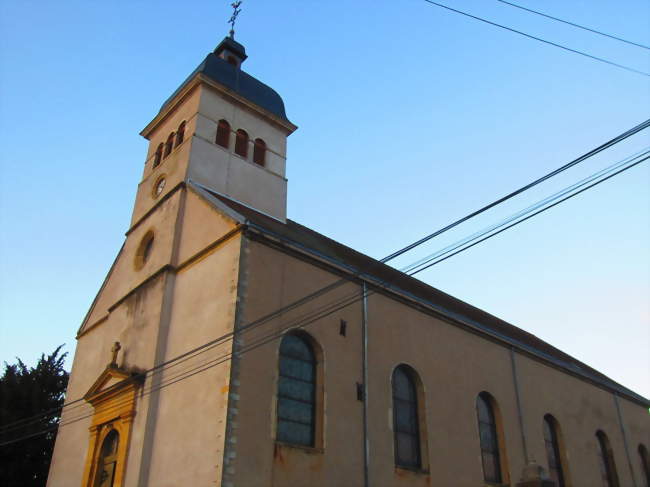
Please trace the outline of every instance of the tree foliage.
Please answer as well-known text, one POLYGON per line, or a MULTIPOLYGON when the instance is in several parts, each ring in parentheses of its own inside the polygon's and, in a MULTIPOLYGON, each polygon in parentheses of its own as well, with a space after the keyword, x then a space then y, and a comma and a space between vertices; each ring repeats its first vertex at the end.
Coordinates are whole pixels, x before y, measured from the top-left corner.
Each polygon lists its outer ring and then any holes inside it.
POLYGON ((5 369, 0 381, 0 446, 0 476, 0 483, 3 487, 24 486, 45 486, 46 482, 69 374, 63 368, 66 353, 60 354, 62 345, 47 357, 43 354, 35 367, 29 369, 18 357, 16 364, 9 365, 5 361, 5 369))

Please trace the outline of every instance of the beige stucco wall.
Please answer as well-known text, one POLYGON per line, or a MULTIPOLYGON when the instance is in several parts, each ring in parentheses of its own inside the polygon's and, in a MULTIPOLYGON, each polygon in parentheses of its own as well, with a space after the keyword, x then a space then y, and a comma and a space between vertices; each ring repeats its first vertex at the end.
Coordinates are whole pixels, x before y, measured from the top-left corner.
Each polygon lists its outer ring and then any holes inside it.
MULTIPOLYGON (((519 423, 510 347, 378 293, 368 297, 368 309, 370 486, 481 486, 483 482, 475 404, 478 393, 486 390, 496 399, 503 424, 508 477, 513 486, 519 479, 525 463, 522 434, 519 423), (390 374, 400 362, 412 366, 421 377, 425 400, 426 435, 428 446, 428 472, 415 472, 394 468, 390 374)), ((324 357, 324 441, 322 451, 275 445, 275 403, 279 339, 241 356, 234 485, 363 485, 362 403, 356 400, 355 382, 361 382, 361 310, 359 302, 306 326, 306 330, 322 348, 324 357), (348 337, 339 336, 339 319, 348 320, 348 337)), ((521 352, 513 352, 519 384, 525 440, 530 457, 548 468, 542 433, 543 415, 552 414, 559 423, 568 459, 568 485, 588 487, 599 484, 596 430, 606 431, 613 449, 621 486, 633 485, 613 393, 521 352)), ((247 289, 241 300, 247 323, 336 280, 336 275, 255 241, 250 242, 246 263, 247 289)), ((621 397, 620 405, 637 482, 641 479, 637 449, 640 442, 647 444, 650 436, 650 417, 644 407, 621 397)), ((245 335, 243 344, 254 343, 255 337, 279 331, 295 322, 294 318, 335 300, 345 289, 338 290, 245 335)), ((344 288, 349 292, 360 287, 349 283, 344 288)))
MULTIPOLYGON (((308 485, 312 486, 361 485, 363 481, 362 432, 362 403, 356 399, 356 382, 361 382, 362 372, 360 353, 360 304, 356 304, 311 324, 305 329, 323 349, 322 369, 324 380, 324 432, 321 445, 314 449, 275 446, 275 396, 277 385, 278 339, 243 354, 240 362, 238 414, 235 443, 232 450, 236 453, 233 474, 234 485, 251 486, 265 485, 282 486, 308 485), (348 321, 346 337, 339 335, 340 319, 348 321)), ((246 324, 259 319, 264 315, 336 280, 335 276, 299 260, 291 258, 252 241, 247 255, 246 284, 241 300, 244 320, 246 324)), ((251 346, 264 337, 280 331, 301 317, 310 307, 301 307, 241 336, 243 347, 251 346)), ((319 304, 359 292, 359 287, 348 284, 329 294, 326 301, 316 300, 319 304)))
MULTIPOLYGON (((129 371, 143 371, 233 331, 239 270, 240 238, 235 222, 214 210, 211 205, 189 189, 184 188, 173 195, 128 236, 124 248, 98 297, 95 308, 104 310, 107 317, 81 333, 78 341, 67 396, 68 402, 83 397, 108 364, 112 344, 119 340, 121 347, 118 364, 129 371), (133 241, 139 242, 140 233, 154 228, 156 238, 150 259, 140 271, 133 269, 133 241), (166 265, 171 267, 145 282, 145 278, 154 274, 166 265)), ((232 347, 232 340, 226 339, 211 347, 164 368, 161 373, 149 374, 138 394, 125 477, 124 486, 154 485, 161 486, 218 484, 225 433, 225 410, 229 387, 230 362, 218 358, 227 357, 232 347)), ((89 438, 88 426, 94 409, 83 402, 65 409, 57 438, 48 486, 81 485, 89 438)))

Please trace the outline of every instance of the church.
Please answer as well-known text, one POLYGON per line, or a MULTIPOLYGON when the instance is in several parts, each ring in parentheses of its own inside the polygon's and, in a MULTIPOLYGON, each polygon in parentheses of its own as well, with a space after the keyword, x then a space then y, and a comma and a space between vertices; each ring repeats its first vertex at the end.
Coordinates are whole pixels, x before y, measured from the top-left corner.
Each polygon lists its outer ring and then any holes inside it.
POLYGON ((650 401, 525 331, 287 218, 286 140, 297 128, 287 117, 282 99, 274 90, 241 69, 248 55, 231 34, 185 79, 141 133, 149 146, 126 238, 79 329, 73 366, 48 480, 49 487, 306 486, 397 486, 641 487, 649 485, 650 401))

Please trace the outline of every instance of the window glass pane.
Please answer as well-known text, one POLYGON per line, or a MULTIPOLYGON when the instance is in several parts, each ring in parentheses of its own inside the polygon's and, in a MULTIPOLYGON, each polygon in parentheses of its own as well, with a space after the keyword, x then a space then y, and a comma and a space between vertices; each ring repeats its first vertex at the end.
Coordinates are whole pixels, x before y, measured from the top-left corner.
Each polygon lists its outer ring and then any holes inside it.
POLYGON ((398 431, 405 432, 416 435, 418 430, 416 408, 415 403, 408 402, 395 399, 394 403, 395 411, 395 429, 398 431))
POLYGON ((480 395, 477 400, 477 411, 479 420, 485 423, 489 423, 489 424, 493 422, 492 415, 490 409, 490 407, 485 399, 480 395))
POLYGON ((278 416, 279 418, 291 420, 311 425, 313 417, 313 405, 310 403, 306 403, 280 397, 278 399, 278 416))
POLYGON ((494 455, 490 453, 484 452, 482 456, 484 475, 486 481, 493 482, 501 482, 498 464, 498 458, 494 455))
POLYGON ((285 421, 279 418, 278 423, 277 439, 284 442, 301 445, 309 446, 313 445, 313 433, 311 425, 306 425, 285 421))
POLYGON ((545 418, 543 422, 543 427, 544 437, 545 441, 550 442, 554 441, 553 440, 553 436, 551 428, 552 428, 548 419, 549 418, 545 418))
POLYGON ((290 377, 308 382, 313 382, 314 378, 314 367, 312 363, 306 362, 283 356, 281 356, 280 365, 280 375, 290 377))
POLYGON ((307 382, 299 381, 286 377, 280 376, 279 381, 279 396, 310 402, 313 402, 313 398, 314 388, 312 384, 307 382))
POLYGON ((419 445, 415 436, 404 433, 397 432, 395 436, 397 464, 402 466, 419 467, 418 449, 419 445))
POLYGON ((286 335, 281 342, 280 351, 281 355, 288 356, 310 362, 313 362, 313 356, 310 347, 304 340, 297 336, 291 335, 286 335))
POLYGON ((490 425, 482 422, 479 425, 480 442, 482 450, 487 451, 494 453, 497 451, 497 445, 494 428, 490 425))
POLYGON ((415 402, 416 399, 415 394, 415 388, 410 377, 407 374, 400 366, 394 371, 393 378, 393 397, 401 399, 415 402))

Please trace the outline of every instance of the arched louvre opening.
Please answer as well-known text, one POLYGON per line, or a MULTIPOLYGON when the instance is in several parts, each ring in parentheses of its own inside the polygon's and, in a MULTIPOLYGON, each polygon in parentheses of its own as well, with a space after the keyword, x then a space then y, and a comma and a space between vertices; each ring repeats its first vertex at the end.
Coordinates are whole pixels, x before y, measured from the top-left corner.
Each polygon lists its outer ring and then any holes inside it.
POLYGON ((266 165, 265 164, 266 150, 266 144, 263 139, 257 138, 254 143, 253 162, 262 166, 266 165))
POLYGON ((612 450, 607 436, 604 432, 599 430, 596 434, 599 448, 598 451, 600 474, 604 487, 620 487, 612 450))
POLYGON ((287 334, 282 340, 280 346, 279 372, 277 406, 277 432, 276 437, 278 441, 296 445, 315 446, 315 435, 316 363, 314 350, 306 338, 297 334, 287 334))
POLYGON ((96 487, 113 487, 115 478, 119 441, 119 435, 116 430, 111 430, 107 435, 103 441, 97 466, 96 487))
POLYGON ((229 142, 230 134, 231 130, 230 125, 227 121, 222 119, 218 122, 215 143, 227 149, 229 148, 229 142))
POLYGON ((481 453, 484 476, 485 482, 501 483, 503 479, 501 464, 501 458, 499 440, 492 399, 486 392, 479 394, 477 401, 477 412, 481 453))
POLYGON ((393 421, 395 464, 402 467, 421 468, 420 430, 419 419, 417 385, 415 373, 411 368, 405 365, 401 365, 395 368, 392 378, 393 412, 393 421))
POLYGON ((558 437, 559 433, 559 427, 554 417, 550 415, 545 415, 543 422, 543 430, 546 452, 549 468, 549 475, 556 487, 565 487, 565 476, 562 464, 562 459, 558 437))
POLYGON ((179 146, 184 140, 184 138, 186 123, 184 120, 179 126, 177 131, 176 134, 176 139, 175 146, 179 146))
POLYGON ((153 163, 153 168, 157 167, 160 163, 162 159, 164 144, 160 143, 156 150, 153 163))
POLYGON ((164 156, 162 157, 166 157, 172 152, 174 145, 175 134, 172 132, 168 137, 165 145, 164 156))
POLYGON ((237 154, 244 158, 246 158, 248 154, 248 147, 249 137, 247 132, 242 129, 238 129, 236 133, 235 152, 237 154))

